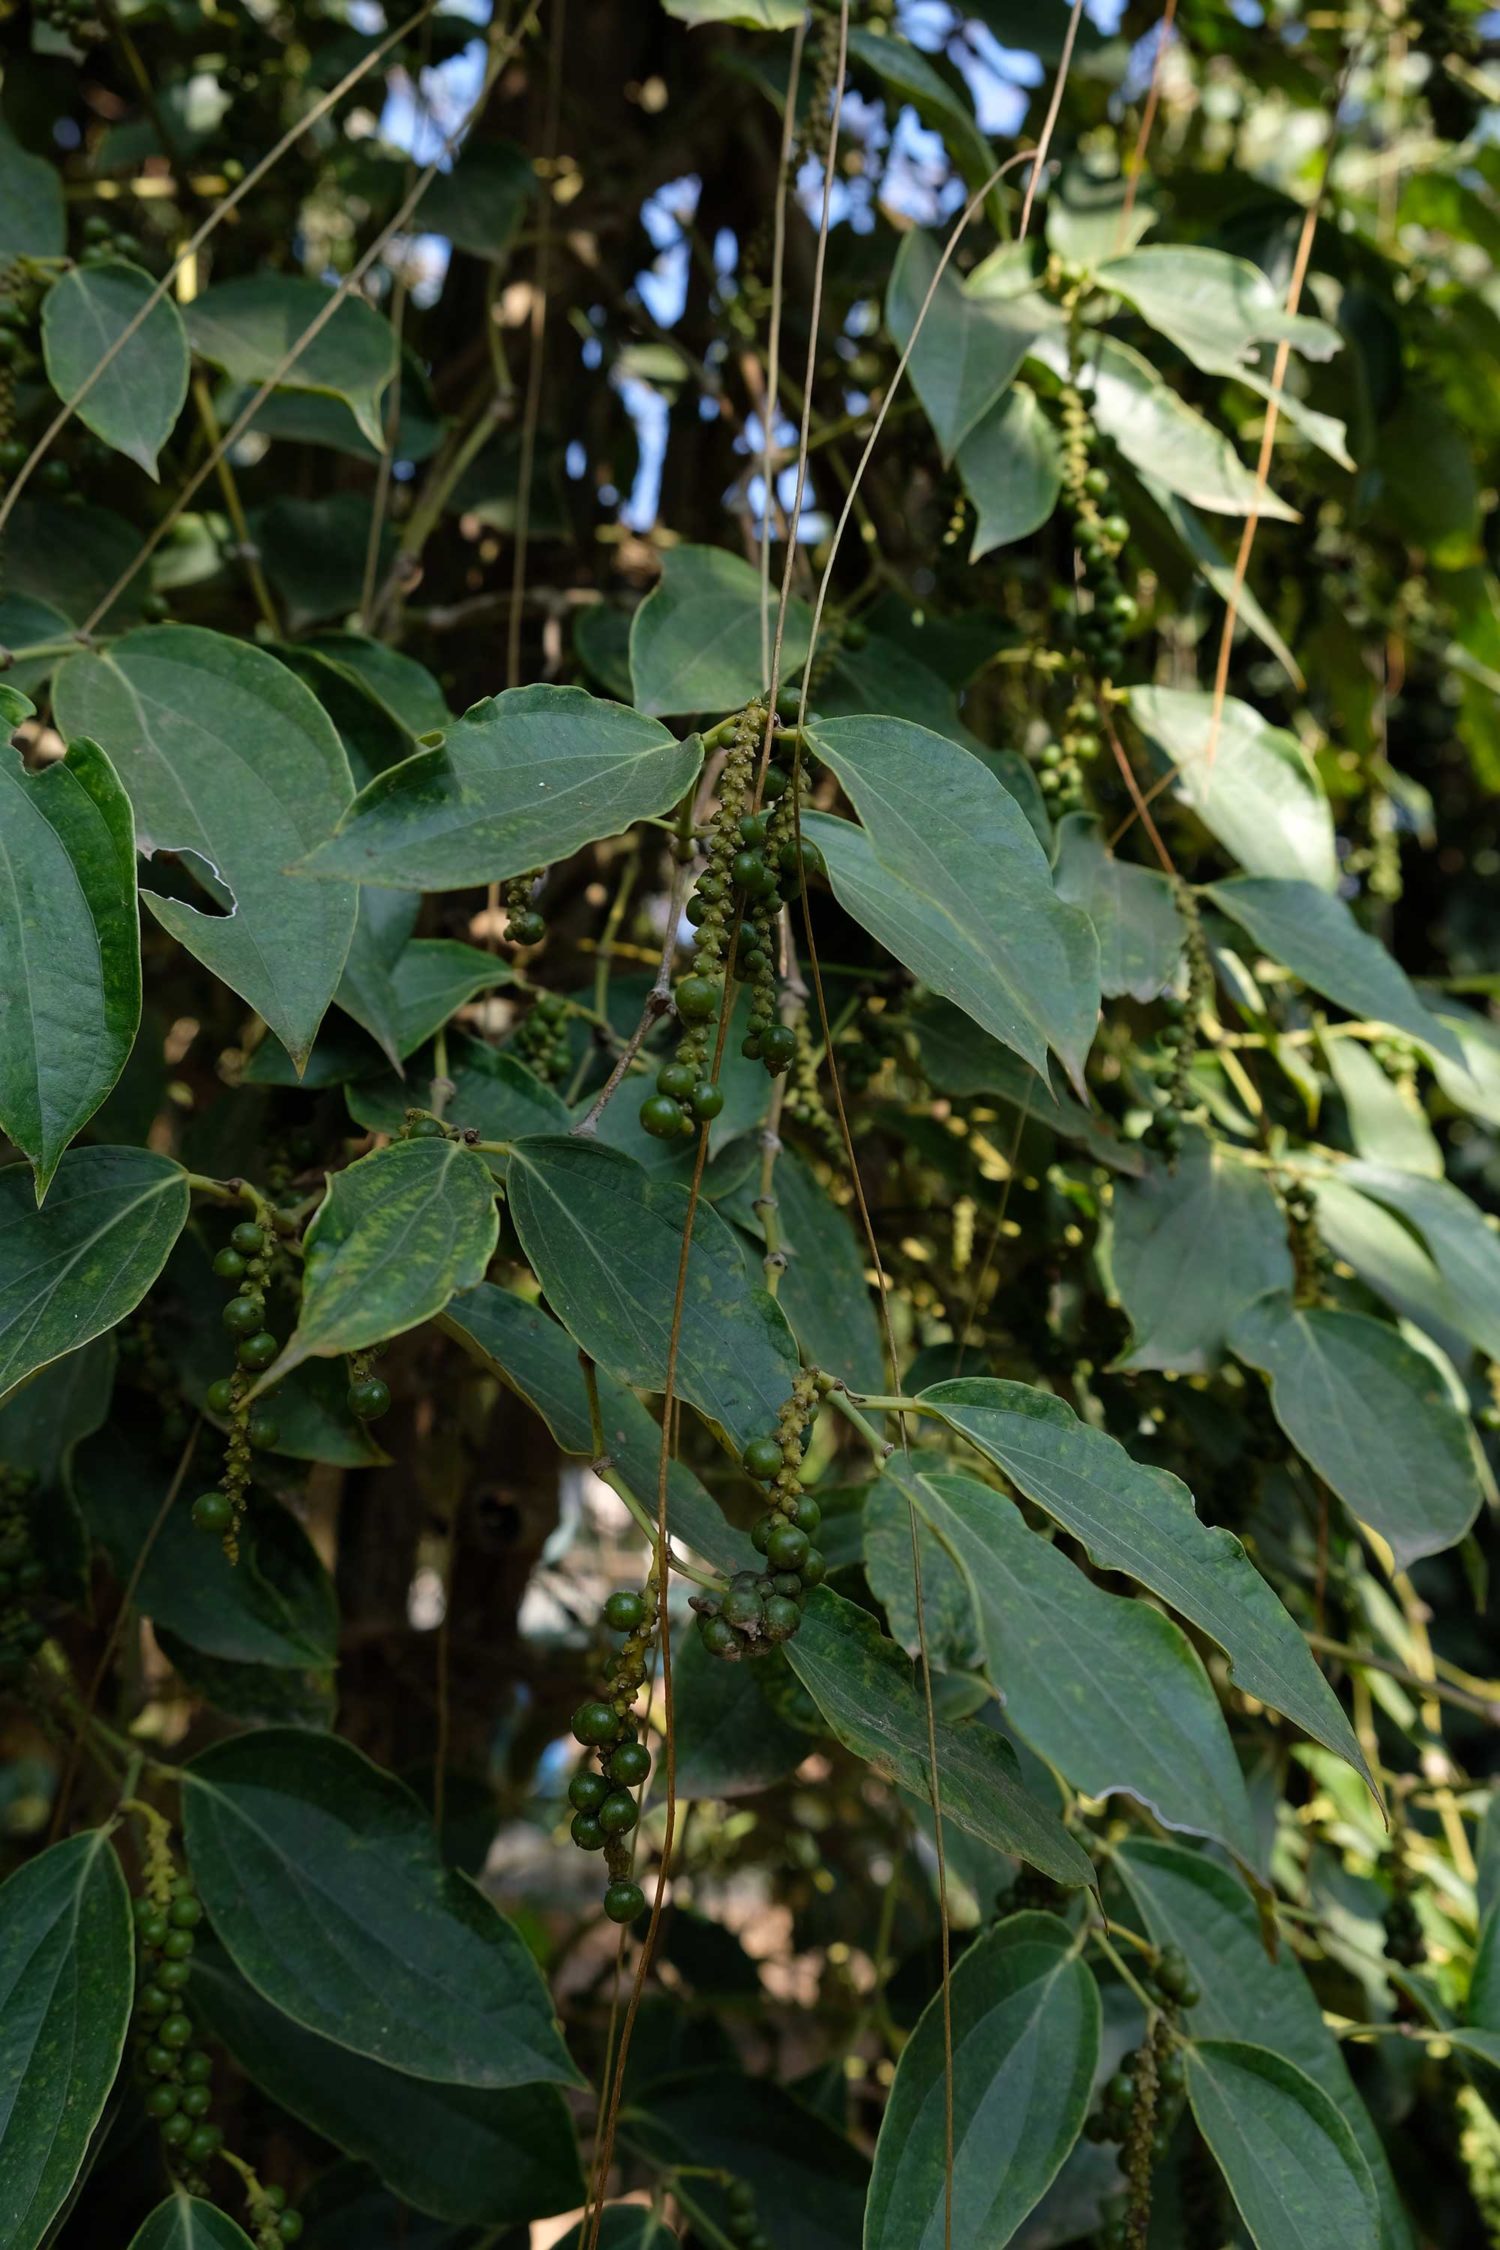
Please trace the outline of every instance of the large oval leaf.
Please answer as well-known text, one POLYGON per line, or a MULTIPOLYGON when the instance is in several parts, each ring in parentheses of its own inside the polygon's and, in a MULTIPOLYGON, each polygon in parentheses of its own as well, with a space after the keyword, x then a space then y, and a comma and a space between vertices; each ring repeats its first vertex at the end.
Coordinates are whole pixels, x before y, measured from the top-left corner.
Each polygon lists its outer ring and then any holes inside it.
POLYGON ((1197 1132, 1186 1134, 1175 1167, 1153 1162, 1139 1181, 1117 1183, 1113 1200, 1113 1276, 1133 1331, 1131 1348, 1117 1364, 1131 1370, 1168 1369, 1203 1373, 1220 1362, 1234 1320, 1262 1292, 1291 1286, 1292 1262, 1280 1207, 1264 1176, 1239 1162, 1218 1143, 1197 1132), (1196 1254, 1206 1241, 1214 1245, 1211 1259, 1196 1254))
POLYGON ((1483 1499, 1467 1420, 1455 1404, 1436 1365, 1394 1328, 1358 1313, 1318 1306, 1298 1307, 1287 1294, 1270 1294, 1245 1309, 1230 1338, 1237 1354, 1268 1376, 1273 1412, 1286 1435, 1357 1517, 1388 1541, 1397 1569, 1455 1545, 1466 1533, 1483 1499))
MULTIPOLYGON (((1031 348, 1039 328, 1056 314, 1034 291, 996 299, 968 292, 950 263, 937 282, 907 367, 946 464, 1002 397, 1031 348)), ((912 335, 937 272, 941 251, 932 234, 916 227, 903 236, 887 289, 886 322, 898 346, 905 346, 912 335)))
POLYGON ((42 307, 42 345, 48 380, 66 404, 89 384, 75 411, 93 433, 156 478, 158 453, 175 425, 187 395, 190 357, 181 315, 171 296, 161 297, 126 342, 120 341, 153 295, 153 278, 137 266, 117 259, 78 265, 54 283, 42 307), (110 362, 95 376, 107 353, 110 362))
POLYGON ((1378 2250, 1377 2210, 1371 2177, 1349 2128, 1329 2098, 1295 2066, 1265 2048, 1231 2041, 1198 2041, 1187 2046, 1189 2100, 1198 2126, 1227 2181, 1258 2250, 1378 2250))
POLYGON ((217 1936, 252 1987, 298 2025, 410 2076, 478 2087, 581 2082, 563 2046, 545 1985, 519 1933, 466 1878, 443 1866, 428 1812, 404 1786, 338 1739, 292 1729, 268 1729, 214 1746, 182 1770, 187 1855, 217 1936))
POLYGON ((152 2212, 133 2237, 128 2250, 253 2250, 249 2238, 229 2215, 202 2199, 194 2198, 179 2189, 152 2212))
POLYGON ((34 1164, 40 1201, 66 1146, 97 1109, 119 1076, 132 1047, 141 1014, 141 976, 134 833, 130 804, 108 759, 95 743, 79 740, 64 758, 30 776, 19 759, 0 749, 0 978, 8 996, 0 1012, 0 1126, 34 1164))
POLYGON ((1232 697, 1223 701, 1215 736, 1213 697, 1205 692, 1146 685, 1131 689, 1129 710, 1152 746, 1175 767, 1182 797, 1230 854, 1249 875, 1302 880, 1330 893, 1338 880, 1332 813, 1316 771, 1294 735, 1270 726, 1253 707, 1232 697))
POLYGON ((1051 518, 1060 490, 1060 446, 1056 435, 1031 388, 1017 383, 970 430, 958 450, 957 465, 976 515, 969 560, 976 561, 996 548, 1026 536, 1051 518))
MULTIPOLYGON (((760 573, 741 557, 719 548, 685 545, 667 550, 658 584, 636 610, 631 626, 629 649, 634 703, 639 711, 657 716, 728 713, 746 704, 765 687, 760 573)), ((812 611, 799 598, 788 605, 782 648, 781 681, 794 679, 808 652, 812 611)), ((772 633, 776 611, 776 590, 771 595, 772 633)))
POLYGON ((921 1398, 1008 1475, 1019 1489, 1082 1542, 1097 1567, 1124 1571, 1148 1587, 1217 1642, 1229 1657, 1240 1687, 1279 1710, 1370 1779, 1357 1739, 1295 1624, 1232 1533, 1200 1523, 1187 1488, 1168 1472, 1139 1464, 1109 1435, 1080 1421, 1060 1398, 1015 1383, 966 1378, 933 1386, 921 1398))
POLYGON ((263 273, 216 284, 189 306, 188 329, 194 351, 238 381, 257 386, 275 374, 290 351, 303 344, 291 366, 277 376, 279 389, 314 391, 341 399, 349 406, 362 433, 378 452, 386 449, 381 397, 397 365, 397 344, 391 324, 358 296, 346 296, 313 336, 308 332, 329 307, 331 291, 318 281, 299 275, 263 273))
POLYGON ((499 1236, 494 1184, 482 1157, 460 1141, 420 1139, 394 1143, 336 1174, 306 1233, 304 1283, 297 1327, 280 1358, 261 1382, 262 1389, 306 1358, 359 1350, 419 1324, 440 1312, 456 1292, 471 1288, 482 1278, 499 1236))
POLYGON ((1092 1583, 1056 1546, 1027 1527, 1012 1501, 969 1477, 929 1474, 915 1480, 919 1508, 969 1575, 982 1628, 989 1672, 1016 1732, 1083 1794, 1099 1799, 1120 1791, 1144 1801, 1165 1826, 1213 1836, 1250 1867, 1262 1857, 1243 1777, 1214 1691, 1197 1653, 1181 1630, 1150 1603, 1109 1594, 1092 1583))
POLYGON ((1318 2001, 1296 1959, 1284 1944, 1274 1957, 1267 1952, 1257 1903, 1237 1876, 1200 1854, 1171 1843, 1131 1838, 1114 1859, 1154 1944, 1177 1944, 1186 1955, 1203 1996, 1192 2012, 1193 2030, 1203 2038, 1249 2039, 1284 2056, 1328 2095, 1354 2135, 1373 2180, 1380 2203, 1381 2250, 1411 2250, 1412 2239, 1379 2134, 1353 2083, 1339 2043, 1325 2024, 1318 2001))
POLYGON ((966 1952, 951 1977, 954 2147, 951 2235, 945 2232, 945 2045, 942 1995, 930 2001, 901 2056, 877 2143, 863 2236, 867 2250, 1002 2250, 1053 2179, 1083 2127, 1099 2053, 1100 2003, 1095 1980, 1078 1956, 1073 1933, 1052 1915, 1024 1912, 1000 1923, 966 1952))
POLYGON ((75 2180, 118 2069, 133 1999, 134 1963, 128 1894, 118 1862, 103 1830, 93 1830, 65 1840, 26 1863, 0 1887, 0 2240, 8 2250, 31 2250, 42 2241, 75 2180))
POLYGON ((1059 821, 1054 879, 1059 896, 1085 913, 1095 929, 1100 951, 1101 989, 1106 997, 1130 996, 1145 1001, 1156 998, 1172 983, 1182 957, 1185 932, 1169 880, 1157 871, 1118 858, 1107 848, 1101 823, 1093 816, 1073 813, 1059 821))
POLYGON ((680 799, 697 774, 702 752, 696 737, 681 744, 656 720, 575 689, 539 685, 508 691, 474 706, 446 732, 445 740, 381 774, 356 797, 334 836, 307 857, 304 874, 405 888, 444 890, 497 881, 567 857, 586 843, 619 834, 637 820, 663 813, 680 799))
POLYGON ((180 943, 260 1013, 299 1065, 304 1063, 349 951, 355 920, 355 894, 350 886, 312 886, 284 872, 330 832, 352 793, 352 777, 334 726, 306 687, 272 657, 250 644, 193 627, 163 626, 127 635, 104 654, 76 656, 61 668, 54 688, 58 721, 66 733, 94 736, 110 754, 134 806, 140 849, 189 854, 228 910, 211 914, 177 899, 147 895, 152 912, 180 943))
POLYGON ((1022 810, 980 760, 946 739, 902 720, 860 718, 823 722, 809 731, 815 753, 834 771, 860 816, 862 829, 815 815, 806 825, 823 852, 839 902, 929 987, 955 1002, 981 1026, 1045 1075, 1049 1048, 1055 1051, 1082 1092, 1082 1071, 1099 1015, 1099 948, 1087 916, 1058 898, 1044 854, 1022 810))
POLYGON ((188 1216, 188 1175, 172 1160, 138 1148, 85 1148, 68 1151, 59 1165, 44 1208, 37 1210, 30 1167, 12 1166, 0 1170, 0 1397, 4 1397, 31 1373, 114 1326, 136 1307, 159 1273, 188 1216))
POLYGON ((213 1947, 195 1955, 191 1991, 211 2030, 264 2093, 347 2154, 367 2161, 406 2204, 440 2218, 499 2228, 575 2208, 583 2194, 574 2129, 564 2098, 552 2084, 498 2088, 438 2084, 401 2074, 289 2021, 239 1977, 223 1954, 213 1947))
MULTIPOLYGON (((789 1661, 840 1742, 888 1778, 930 1805, 931 1793, 925 1701, 906 1656, 881 1634, 874 1618, 822 1586, 809 1597, 799 1631, 785 1647, 789 1661)), ((1014 1752, 999 1732, 976 1720, 936 1727, 943 1818, 1004 1852, 1016 1854, 1064 1885, 1092 1884, 1092 1863, 1054 1813, 1030 1795, 1022 1784, 1014 1752)))
MULTIPOLYGON (((651 1178, 626 1155, 575 1136, 544 1136, 516 1143, 507 1180, 511 1217, 548 1300, 580 1346, 619 1379, 638 1388, 663 1391, 689 1191, 680 1183, 651 1178)), ((675 1392, 730 1435, 737 1448, 773 1427, 800 1363, 785 1316, 770 1295, 752 1282, 744 1249, 734 1232, 705 1201, 695 1215, 675 1373, 675 1392)))
POLYGON ((1461 1066, 1463 1055, 1454 1034, 1422 1005, 1405 973, 1379 942, 1361 929, 1344 901, 1302 881, 1243 878, 1208 886, 1207 896, 1263 949, 1311 987, 1357 1017, 1373 1018, 1406 1033, 1428 1051, 1461 1066))

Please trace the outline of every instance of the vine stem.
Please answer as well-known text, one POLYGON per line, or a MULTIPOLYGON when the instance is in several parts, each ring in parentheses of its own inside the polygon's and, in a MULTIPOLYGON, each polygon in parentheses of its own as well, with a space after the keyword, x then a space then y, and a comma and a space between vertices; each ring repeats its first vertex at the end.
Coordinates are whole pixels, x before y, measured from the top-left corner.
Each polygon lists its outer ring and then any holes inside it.
POLYGON ((89 393, 170 291, 181 269, 279 161, 379 63, 435 10, 439 0, 422 0, 424 4, 380 41, 305 113, 239 181, 169 262, 166 273, 153 287, 144 302, 100 356, 76 391, 64 402, 37 441, 0 502, 0 532, 4 528, 29 479, 89 393))
POLYGON ((521 631, 528 556, 531 500, 542 386, 552 251, 554 210, 553 192, 558 140, 567 0, 553 0, 543 141, 547 168, 538 238, 531 313, 531 348, 523 409, 518 470, 510 612, 507 621, 506 684, 509 689, 519 685, 521 631))

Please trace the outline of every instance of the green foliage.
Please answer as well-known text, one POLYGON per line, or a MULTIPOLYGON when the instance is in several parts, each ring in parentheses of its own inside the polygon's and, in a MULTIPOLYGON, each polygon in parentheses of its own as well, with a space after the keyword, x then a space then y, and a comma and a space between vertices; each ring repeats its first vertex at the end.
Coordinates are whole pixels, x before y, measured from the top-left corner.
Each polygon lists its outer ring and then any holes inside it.
POLYGON ((1500 820, 1495 27, 1478 9, 1090 11, 979 0, 967 11, 759 0, 373 13, 19 0, 0 26, 0 1935, 0 2250, 518 2250, 534 2229, 583 2250, 1462 2250, 1500 2238, 1500 1698, 1488 1629, 1500 1432, 1500 820))

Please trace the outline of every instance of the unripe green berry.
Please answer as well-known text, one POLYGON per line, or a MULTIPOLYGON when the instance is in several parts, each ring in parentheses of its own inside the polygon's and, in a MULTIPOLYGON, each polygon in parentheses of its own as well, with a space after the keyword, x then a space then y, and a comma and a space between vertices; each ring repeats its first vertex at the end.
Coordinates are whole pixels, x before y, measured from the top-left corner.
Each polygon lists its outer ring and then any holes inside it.
POLYGON ((687 1022, 705 1022, 717 1014, 721 999, 721 989, 717 983, 705 977, 693 975, 680 981, 675 990, 674 998, 679 1015, 687 1022))
POLYGON ((770 1436, 752 1438, 745 1447, 742 1456, 742 1465, 750 1476, 760 1481, 770 1480, 785 1466, 783 1450, 779 1440, 770 1436))
POLYGON ((244 1221, 236 1224, 231 1233, 230 1244, 233 1249, 247 1258, 259 1255, 266 1248, 266 1235, 261 1225, 251 1221, 244 1221))
POLYGON ((651 1769, 651 1755, 644 1745, 635 1741, 619 1744, 608 1760, 607 1771, 611 1781, 622 1787, 635 1787, 645 1781, 651 1769))
POLYGON ((641 1106, 640 1122, 645 1132, 652 1137, 667 1140, 681 1137, 684 1114, 678 1102, 666 1096, 658 1094, 647 1097, 641 1106))
POLYGON ((230 1498, 223 1492, 215 1490, 202 1494, 194 1501, 191 1513, 194 1526, 201 1531, 220 1536, 231 1528, 234 1520, 234 1509, 230 1498))
POLYGON ((248 1337, 238 1346, 236 1355, 240 1366, 250 1371, 263 1371, 271 1366, 278 1354, 280 1348, 276 1337, 268 1331, 263 1330, 248 1337))
POLYGON ((657 1074, 656 1088, 659 1095, 671 1097, 676 1102, 691 1096, 696 1080, 696 1074, 691 1064, 673 1061, 664 1065, 657 1074))
POLYGON ((797 1525, 781 1521, 774 1525, 769 1534, 765 1550, 768 1562, 778 1571, 801 1571, 811 1549, 811 1542, 806 1532, 797 1525))
POLYGON ((611 1921, 622 1925, 636 1919, 645 1909, 645 1897, 639 1885, 629 1879, 610 1883, 604 1895, 604 1912, 611 1921))
POLYGON ((230 1378, 219 1378, 209 1385, 206 1394, 206 1405, 209 1412, 217 1416, 227 1416, 233 1409, 234 1395, 230 1378))
POLYGON ((602 1850, 606 1841, 605 1832, 596 1813, 578 1811, 571 1822, 571 1835, 575 1844, 587 1851, 602 1850))
POLYGON ((725 1098, 722 1088, 717 1082, 710 1079, 703 1079, 694 1085, 690 1098, 693 1115, 701 1122, 711 1121, 723 1111, 725 1098))
POLYGON ((765 1603, 765 1632, 772 1642, 784 1642, 795 1634, 801 1622, 801 1612, 796 1601, 774 1593, 765 1603))
POLYGON ((620 1789, 611 1793, 600 1806, 597 1815, 598 1823, 606 1835, 626 1833, 636 1825, 638 1810, 635 1800, 626 1790, 620 1789))
POLYGON ((249 1336, 259 1332, 264 1320, 264 1301, 259 1295, 240 1294, 229 1300, 224 1307, 221 1317, 225 1327, 234 1335, 249 1336))
POLYGON ((589 1746, 597 1746, 614 1740, 619 1730, 619 1724, 613 1706, 598 1699, 591 1699, 581 1704, 573 1714, 572 1731, 579 1742, 589 1746))
POLYGON ((217 1278, 227 1281, 240 1281, 246 1272, 246 1261, 234 1248, 226 1248, 219 1251, 213 1262, 213 1272, 217 1278))
POLYGON ((603 1612, 606 1623, 615 1631, 628 1633, 633 1631, 645 1621, 646 1605, 639 1593, 624 1588, 613 1593, 606 1599, 603 1612))
POLYGON ((581 1769, 573 1775, 569 1782, 567 1794, 570 1802, 578 1812, 595 1813, 610 1792, 604 1776, 590 1769, 581 1769))

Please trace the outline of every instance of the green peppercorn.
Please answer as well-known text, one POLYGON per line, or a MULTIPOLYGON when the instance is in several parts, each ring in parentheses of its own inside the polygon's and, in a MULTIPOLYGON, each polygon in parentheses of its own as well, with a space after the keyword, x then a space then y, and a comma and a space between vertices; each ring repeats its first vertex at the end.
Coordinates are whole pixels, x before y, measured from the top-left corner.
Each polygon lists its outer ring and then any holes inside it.
POLYGON ((625 1834, 636 1825, 638 1809, 634 1798, 624 1789, 611 1792, 600 1806, 596 1817, 605 1835, 625 1834))
POLYGON ((185 2049, 192 2041, 192 2024, 188 2016, 180 2011, 168 2016, 160 2026, 157 2035, 159 2043, 169 2050, 185 2049))
POLYGON ((799 1572, 804 1588, 811 1589, 821 1584, 826 1574, 827 1565, 823 1555, 817 1548, 811 1547, 799 1567, 799 1572))
POLYGON ((280 1427, 274 1416, 262 1408, 251 1409, 247 1420, 246 1434, 249 1445, 258 1450, 273 1450, 277 1444, 280 1436, 280 1427))
POLYGON ((664 1065, 657 1074, 656 1087, 659 1095, 671 1097, 675 1102, 690 1097, 697 1081, 696 1073, 692 1065, 673 1061, 664 1065))
POLYGON ((184 2159, 191 2164, 203 2164, 217 2152, 223 2141, 222 2130, 215 2125, 201 2124, 194 2128, 183 2147, 184 2159))
POLYGON ((648 1749, 638 1741, 630 1741, 619 1745, 608 1759, 607 1770, 610 1780, 623 1787, 635 1787, 645 1781, 651 1769, 652 1760, 648 1749))
POLYGON ((590 1746, 597 1746, 613 1741, 619 1732, 619 1722, 612 1706, 598 1699, 584 1701, 575 1711, 572 1720, 572 1732, 580 1743, 590 1746))
POLYGON ((237 1281, 243 1278, 246 1270, 246 1261, 233 1247, 219 1250, 213 1262, 213 1272, 217 1278, 227 1281, 237 1281))
POLYGON ((211 2081, 213 2073, 213 2057, 204 2050, 193 2050, 183 2057, 181 2069, 184 2082, 190 2085, 205 2085, 211 2081))
POLYGON ((597 1814, 583 1811, 578 1811, 571 1822, 571 1835, 574 1843, 584 1850, 594 1851, 604 1849, 606 1835, 597 1814))
POLYGON ((347 1394, 347 1403, 352 1414, 360 1420, 367 1421, 381 1418, 390 1409, 391 1397, 389 1387, 380 1377, 366 1376, 351 1384, 347 1394))
POLYGON ((260 1331, 264 1318, 264 1301, 259 1295, 240 1294, 230 1299, 224 1307, 221 1316, 224 1325, 233 1335, 250 1336, 260 1331))
POLYGON ((638 1884, 628 1879, 610 1883, 604 1895, 604 1912, 611 1921, 622 1925, 636 1919, 645 1909, 644 1893, 638 1884))
POLYGON ((596 1812, 610 1792, 604 1776, 593 1770, 585 1768, 578 1771, 571 1777, 567 1792, 570 1803, 578 1811, 588 1813, 596 1812))
POLYGON ((708 978, 692 975, 678 982, 674 995, 677 1011, 685 1022, 705 1022, 717 1014, 722 996, 720 986, 708 978))
POLYGON ((197 2121, 208 2114, 213 2102, 213 2091, 209 2085, 186 2085, 181 2093, 180 2106, 185 2114, 197 2121))
POLYGON ((271 1365, 277 1357, 280 1348, 277 1338, 268 1331, 262 1330, 248 1337, 238 1346, 236 1356, 241 1367, 249 1371, 262 1372, 271 1365))
POLYGON ((217 1416, 226 1416, 233 1410, 234 1394, 231 1381, 227 1378, 220 1378, 209 1384, 206 1395, 206 1405, 209 1412, 217 1416))
POLYGON ((178 2106, 179 2097, 177 2088, 169 2082, 153 2086, 146 2095, 144 2105, 147 2116, 159 2122, 172 2115, 178 2106))
POLYGON ((234 1506, 228 1495, 221 1491, 213 1490, 202 1494, 194 1501, 191 1512, 191 1519, 196 1529, 210 1534, 221 1535, 230 1529, 234 1521, 234 1506))
POLYGON ((811 1542, 806 1532, 797 1525, 779 1520, 769 1533, 765 1550, 768 1562, 778 1571, 801 1571, 811 1549, 811 1542))
POLYGON ((711 1654, 722 1656, 734 1654, 738 1647, 738 1638, 731 1625, 719 1615, 700 1617, 699 1626, 700 1638, 706 1650, 711 1654))
POLYGON ((184 1990, 191 1974, 191 1964, 188 1960, 168 1958, 159 1964, 157 1972, 157 1983, 165 1996, 184 1990))
POLYGON ((623 1589, 610 1594, 604 1605, 604 1619, 611 1629, 620 1632, 632 1632, 644 1622, 646 1615, 646 1605, 639 1593, 623 1589))
POLYGON ((678 1102, 665 1095, 658 1094, 647 1097, 640 1108, 640 1122, 644 1131, 652 1137, 667 1140, 681 1137, 684 1114, 678 1102))
POLYGON ((749 1440, 742 1454, 742 1464, 748 1474, 759 1481, 770 1480, 786 1465, 782 1445, 776 1437, 764 1436, 749 1440))
POLYGON ((690 1096, 690 1103, 694 1116, 700 1121, 710 1121, 723 1111, 725 1098, 722 1088, 716 1081, 705 1079, 695 1083, 690 1096))
POLYGON ((801 1623, 801 1611, 796 1601, 774 1593, 765 1603, 764 1624, 767 1637, 774 1642, 784 1642, 796 1633, 801 1623))
POLYGON ((732 1627, 745 1629, 760 1625, 764 1612, 764 1598, 752 1581, 737 1580, 724 1596, 721 1611, 722 1620, 732 1627))

